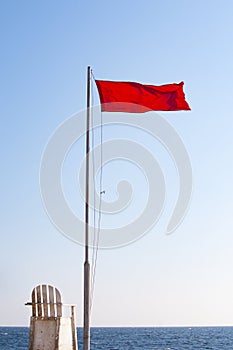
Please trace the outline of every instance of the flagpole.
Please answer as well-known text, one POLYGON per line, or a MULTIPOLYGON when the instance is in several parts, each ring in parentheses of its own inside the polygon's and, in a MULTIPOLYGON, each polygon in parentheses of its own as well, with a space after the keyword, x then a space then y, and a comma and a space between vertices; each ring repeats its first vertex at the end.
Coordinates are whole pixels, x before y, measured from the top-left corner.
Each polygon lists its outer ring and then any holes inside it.
POLYGON ((84 273, 84 319, 83 340, 83 350, 90 350, 90 274, 89 251, 89 162, 90 140, 90 126, 91 90, 91 68, 92 67, 88 66, 87 71, 87 98, 86 131, 86 172, 85 195, 85 250, 84 273))

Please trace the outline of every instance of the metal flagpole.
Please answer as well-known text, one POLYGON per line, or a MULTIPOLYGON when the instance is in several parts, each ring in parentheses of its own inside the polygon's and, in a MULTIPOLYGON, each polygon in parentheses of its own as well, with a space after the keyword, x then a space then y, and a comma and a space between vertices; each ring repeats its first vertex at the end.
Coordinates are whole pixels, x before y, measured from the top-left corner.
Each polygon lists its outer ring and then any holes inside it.
POLYGON ((84 274, 84 319, 83 340, 83 350, 90 350, 90 274, 89 251, 89 162, 90 140, 90 118, 91 110, 90 112, 91 104, 91 68, 92 67, 88 66, 87 71, 87 109, 86 132, 86 182, 85 187, 86 185, 85 194, 85 251, 84 274))

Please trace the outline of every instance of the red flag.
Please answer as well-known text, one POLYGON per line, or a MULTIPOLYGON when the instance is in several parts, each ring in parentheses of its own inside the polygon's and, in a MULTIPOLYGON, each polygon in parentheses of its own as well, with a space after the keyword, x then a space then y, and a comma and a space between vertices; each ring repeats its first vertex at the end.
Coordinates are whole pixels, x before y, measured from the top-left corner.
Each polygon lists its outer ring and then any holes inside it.
POLYGON ((143 113, 152 110, 163 111, 191 110, 185 99, 185 95, 183 91, 183 82, 158 86, 146 85, 134 82, 119 82, 96 80, 96 82, 100 98, 102 111, 116 112, 143 113))

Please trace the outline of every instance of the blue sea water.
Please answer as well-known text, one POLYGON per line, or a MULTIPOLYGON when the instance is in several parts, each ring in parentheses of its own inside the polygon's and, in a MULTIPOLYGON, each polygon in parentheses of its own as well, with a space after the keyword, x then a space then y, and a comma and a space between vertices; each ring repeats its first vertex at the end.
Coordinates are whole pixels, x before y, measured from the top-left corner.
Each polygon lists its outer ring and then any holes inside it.
MULTIPOLYGON (((162 328, 91 328, 91 350, 177 350, 233 350, 233 327, 194 327, 190 328, 186 327, 166 327, 162 328)), ((0 350, 6 350, 10 349, 19 350, 27 350, 29 339, 29 328, 25 327, 0 327, 0 350)), ((77 332, 78 336, 79 350, 82 350, 82 330, 78 328, 77 332)))

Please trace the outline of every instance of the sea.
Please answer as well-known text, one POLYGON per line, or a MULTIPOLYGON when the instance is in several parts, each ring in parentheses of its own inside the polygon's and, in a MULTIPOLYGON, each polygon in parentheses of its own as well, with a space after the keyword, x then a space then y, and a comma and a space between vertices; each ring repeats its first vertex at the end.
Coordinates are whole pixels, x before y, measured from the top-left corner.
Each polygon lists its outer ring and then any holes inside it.
MULTIPOLYGON (((188 350, 186 349, 195 350, 233 350, 233 327, 180 327, 130 328, 117 328, 91 328, 91 350, 188 350)), ((0 327, 0 350, 27 350, 29 341, 29 328, 25 327, 0 327)), ((77 328, 78 344, 78 349, 83 350, 82 343, 82 329, 77 328)))

